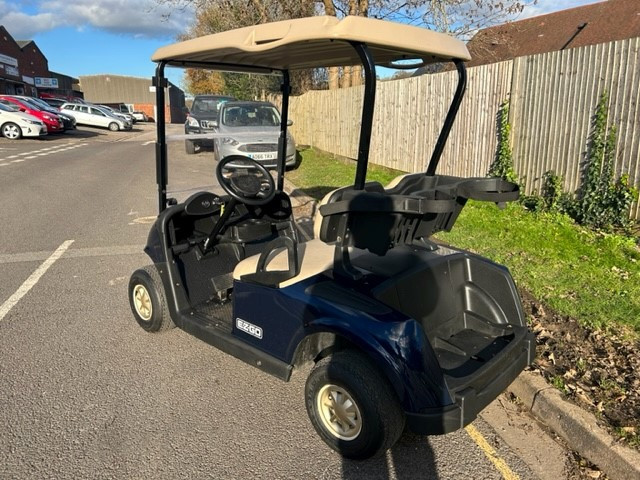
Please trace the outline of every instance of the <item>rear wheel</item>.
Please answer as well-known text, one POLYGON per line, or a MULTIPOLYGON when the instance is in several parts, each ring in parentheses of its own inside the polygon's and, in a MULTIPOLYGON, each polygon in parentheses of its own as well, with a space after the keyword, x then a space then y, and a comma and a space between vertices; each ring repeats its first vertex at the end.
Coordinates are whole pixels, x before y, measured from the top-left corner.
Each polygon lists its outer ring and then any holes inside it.
POLYGON ((366 358, 354 351, 343 351, 322 359, 311 372, 306 382, 305 393, 306 408, 312 424, 325 443, 345 457, 356 459, 365 459, 384 452, 395 444, 402 434, 405 422, 404 413, 388 381, 382 377, 366 358))
POLYGON ((19 139, 23 136, 20 128, 16 123, 8 122, 2 126, 2 135, 6 138, 13 140, 19 139))
POLYGON ((195 154, 195 145, 193 141, 189 140, 185 140, 185 150, 187 154, 195 154))
POLYGON ((108 126, 109 130, 112 131, 118 131, 119 129, 119 125, 115 122, 111 122, 108 126))
POLYGON ((130 305, 135 318, 139 325, 145 330, 149 332, 157 332, 169 329, 176 326, 170 316, 168 309, 162 281, 155 265, 151 265, 135 271, 131 277, 128 288, 130 305))

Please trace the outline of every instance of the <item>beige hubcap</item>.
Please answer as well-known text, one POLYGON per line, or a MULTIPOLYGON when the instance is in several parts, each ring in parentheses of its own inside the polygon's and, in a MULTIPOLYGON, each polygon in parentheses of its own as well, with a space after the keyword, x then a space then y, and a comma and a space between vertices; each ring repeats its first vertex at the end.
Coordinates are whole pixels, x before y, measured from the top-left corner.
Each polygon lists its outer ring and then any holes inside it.
POLYGON ((152 305, 150 296, 146 288, 142 285, 136 285, 133 291, 133 298, 134 304, 136 311, 141 318, 146 321, 150 321, 152 314, 152 305))
POLYGON ((355 401, 349 393, 344 388, 331 384, 326 384, 319 392, 316 399, 318 412, 325 428, 336 437, 343 440, 353 440, 357 438, 361 431, 362 427, 362 420, 360 411, 355 401))

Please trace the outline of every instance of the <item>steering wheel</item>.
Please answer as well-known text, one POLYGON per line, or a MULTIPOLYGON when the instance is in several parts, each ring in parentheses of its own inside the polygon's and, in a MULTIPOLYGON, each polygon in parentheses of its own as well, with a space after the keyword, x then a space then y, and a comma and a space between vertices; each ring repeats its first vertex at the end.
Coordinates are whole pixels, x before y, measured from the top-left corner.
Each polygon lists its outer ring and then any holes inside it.
POLYGON ((242 203, 249 205, 264 205, 271 201, 275 195, 275 186, 274 181, 271 175, 265 167, 251 158, 239 155, 232 155, 226 157, 219 162, 216 168, 216 177, 221 187, 234 199, 242 203))

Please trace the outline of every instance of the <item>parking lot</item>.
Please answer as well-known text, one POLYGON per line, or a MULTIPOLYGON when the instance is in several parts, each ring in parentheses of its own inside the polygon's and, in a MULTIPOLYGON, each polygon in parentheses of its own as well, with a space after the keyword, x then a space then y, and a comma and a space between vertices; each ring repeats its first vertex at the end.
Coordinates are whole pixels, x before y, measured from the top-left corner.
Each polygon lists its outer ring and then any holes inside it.
MULTIPOLYGON (((438 437, 417 437, 407 433, 387 456, 364 462, 347 461, 326 447, 315 433, 307 417, 303 399, 305 372, 296 372, 287 384, 224 354, 177 329, 163 334, 147 334, 133 321, 126 294, 128 278, 135 269, 151 263, 142 250, 157 210, 153 124, 138 124, 129 132, 83 129, 34 140, 9 141, 0 137, 0 222, 0 478, 249 478, 358 479, 541 478, 535 462, 553 478, 574 478, 566 454, 556 445, 542 442, 538 427, 520 415, 516 405, 501 397, 484 419, 478 419, 469 429, 438 437), (504 438, 521 436, 521 448, 504 438)), ((217 189, 212 152, 186 156, 183 142, 170 144, 169 189, 179 200, 199 189, 217 189)), ((181 125, 172 125, 171 130, 179 134, 181 125)))

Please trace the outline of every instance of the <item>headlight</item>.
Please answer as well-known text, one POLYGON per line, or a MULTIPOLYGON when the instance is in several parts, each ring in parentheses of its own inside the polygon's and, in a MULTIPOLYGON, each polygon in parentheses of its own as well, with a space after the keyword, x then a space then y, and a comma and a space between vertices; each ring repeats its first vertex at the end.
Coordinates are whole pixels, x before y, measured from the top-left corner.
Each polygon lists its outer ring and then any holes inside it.
POLYGON ((193 117, 188 117, 187 122, 188 120, 188 125, 192 127, 199 127, 199 124, 197 119, 193 117))
POLYGON ((43 114, 43 118, 50 121, 53 121, 54 119, 53 117, 47 114, 43 114))
POLYGON ((26 119, 27 123, 35 125, 42 125, 42 122, 34 120, 27 120, 26 119))
POLYGON ((226 137, 222 139, 222 143, 230 145, 234 147, 238 145, 239 145, 240 142, 230 137, 226 137))

